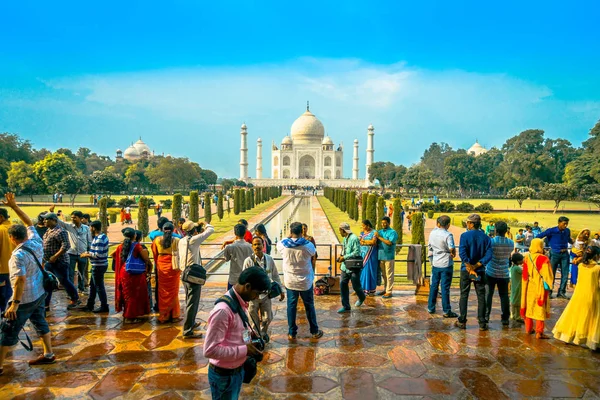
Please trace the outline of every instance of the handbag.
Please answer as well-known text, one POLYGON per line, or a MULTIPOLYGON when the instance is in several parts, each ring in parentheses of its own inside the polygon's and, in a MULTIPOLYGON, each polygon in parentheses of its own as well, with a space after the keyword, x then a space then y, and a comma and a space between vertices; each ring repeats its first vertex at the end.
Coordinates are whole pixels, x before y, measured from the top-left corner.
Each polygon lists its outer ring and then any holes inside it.
POLYGON ((529 258, 532 264, 532 268, 535 272, 536 270, 540 276, 540 277, 542 280, 544 288, 547 291, 552 291, 552 289, 543 279, 543 278, 537 269, 530 254, 529 253, 529 258))
POLYGON ((23 245, 21 248, 31 254, 43 275, 43 286, 46 292, 52 292, 58 290, 59 282, 56 276, 43 268, 40 262, 33 251, 29 248, 23 245))
MULTIPOLYGON (((349 271, 354 272, 360 272, 364 266, 364 262, 363 258, 359 256, 359 257, 355 258, 345 259, 344 261, 344 265, 349 271)), ((343 257, 345 253, 345 246, 344 246, 342 254, 343 257)), ((352 235, 352 233, 348 236, 352 235)))
POLYGON ((140 275, 146 272, 146 265, 144 261, 139 257, 134 257, 133 252, 137 243, 138 242, 132 242, 130 252, 128 257, 125 263, 125 271, 132 275, 140 275))
POLYGON ((190 238, 189 236, 186 243, 186 265, 183 271, 181 278, 182 281, 191 284, 204 285, 206 281, 207 276, 206 269, 202 265, 198 264, 187 265, 189 258, 189 244, 190 238))

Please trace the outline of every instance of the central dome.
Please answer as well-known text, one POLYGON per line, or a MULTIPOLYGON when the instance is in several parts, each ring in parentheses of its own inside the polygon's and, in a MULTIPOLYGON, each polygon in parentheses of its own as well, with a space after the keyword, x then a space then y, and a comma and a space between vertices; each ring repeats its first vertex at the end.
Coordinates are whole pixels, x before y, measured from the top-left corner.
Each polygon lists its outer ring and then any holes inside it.
POLYGON ((324 137, 324 125, 308 110, 295 120, 291 127, 291 136, 294 144, 318 144, 320 145, 324 137))

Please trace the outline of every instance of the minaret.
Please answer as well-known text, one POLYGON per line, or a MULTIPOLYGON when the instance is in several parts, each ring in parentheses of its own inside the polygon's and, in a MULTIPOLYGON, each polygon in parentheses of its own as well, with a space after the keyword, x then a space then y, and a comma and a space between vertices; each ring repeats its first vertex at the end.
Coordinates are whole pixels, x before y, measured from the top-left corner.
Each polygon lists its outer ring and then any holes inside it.
POLYGON ((373 163, 374 159, 374 128, 371 123, 368 128, 368 137, 366 155, 367 160, 366 163, 366 174, 365 172, 366 180, 366 184, 371 183, 371 179, 369 173, 369 166, 373 163))
POLYGON ((359 169, 358 140, 356 139, 354 140, 353 159, 353 164, 352 179, 354 180, 358 180, 359 169))
POLYGON ((244 181, 248 181, 248 160, 247 155, 248 151, 247 144, 247 127, 245 123, 241 127, 241 137, 240 160, 240 180, 244 181))
POLYGON ((256 171, 256 179, 262 179, 262 142, 261 138, 257 138, 257 150, 256 171))

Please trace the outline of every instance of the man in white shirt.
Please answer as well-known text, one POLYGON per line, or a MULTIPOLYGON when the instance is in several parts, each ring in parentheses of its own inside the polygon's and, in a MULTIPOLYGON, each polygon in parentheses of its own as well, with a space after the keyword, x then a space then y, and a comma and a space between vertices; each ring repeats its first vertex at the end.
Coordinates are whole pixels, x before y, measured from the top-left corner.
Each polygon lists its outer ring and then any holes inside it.
MULTIPOLYGON (((263 250, 264 243, 262 238, 257 236, 253 238, 252 247, 254 254, 244 260, 243 268, 244 270, 253 266, 259 267, 265 270, 272 282, 276 282, 281 287, 282 291, 279 297, 279 301, 283 301, 285 297, 283 290, 284 288, 281 282, 277 268, 273 259, 270 255, 264 253, 263 250)), ((273 319, 272 304, 272 300, 268 294, 261 294, 258 299, 252 300, 249 305, 249 312, 253 321, 260 322, 260 330, 264 341, 268 343, 269 341, 268 328, 273 319)))
POLYGON ((282 255, 283 263, 284 282, 287 292, 288 340, 295 340, 297 333, 296 317, 297 311, 298 298, 301 297, 304 304, 312 338, 317 339, 323 336, 323 331, 319 329, 316 317, 316 311, 314 305, 314 296, 313 289, 314 273, 311 261, 316 252, 314 245, 309 241, 302 237, 302 224, 299 222, 295 222, 290 225, 291 236, 284 239, 277 243, 277 250, 282 255))
POLYGON ((429 313, 435 313, 436 303, 439 287, 441 283, 443 318, 455 318, 459 316, 451 310, 450 297, 449 298, 450 287, 452 282, 454 263, 453 259, 456 255, 456 249, 453 236, 447 229, 450 225, 450 217, 443 215, 437 218, 437 228, 430 232, 428 247, 430 261, 432 266, 430 290, 428 305, 428 309, 429 313))

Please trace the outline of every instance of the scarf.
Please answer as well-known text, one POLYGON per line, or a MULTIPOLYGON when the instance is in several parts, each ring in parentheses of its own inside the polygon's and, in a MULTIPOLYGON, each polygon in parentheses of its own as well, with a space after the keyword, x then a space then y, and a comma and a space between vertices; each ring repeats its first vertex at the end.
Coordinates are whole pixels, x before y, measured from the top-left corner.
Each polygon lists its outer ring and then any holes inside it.
POLYGON ((310 243, 306 238, 300 237, 295 240, 291 238, 286 238, 282 240, 281 241, 284 247, 289 248, 293 248, 303 246, 309 243, 310 243))

